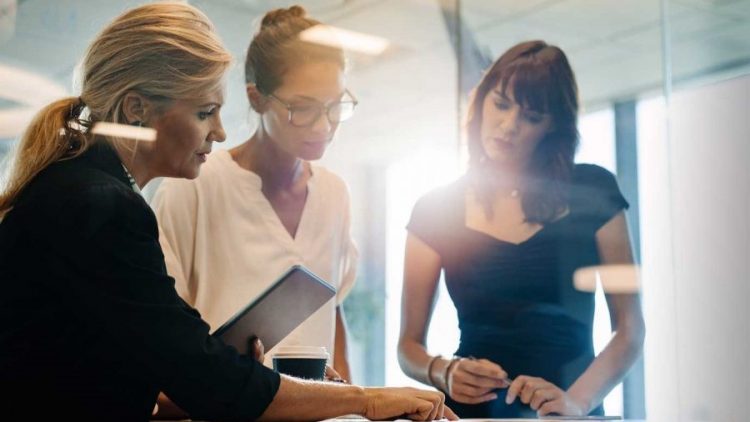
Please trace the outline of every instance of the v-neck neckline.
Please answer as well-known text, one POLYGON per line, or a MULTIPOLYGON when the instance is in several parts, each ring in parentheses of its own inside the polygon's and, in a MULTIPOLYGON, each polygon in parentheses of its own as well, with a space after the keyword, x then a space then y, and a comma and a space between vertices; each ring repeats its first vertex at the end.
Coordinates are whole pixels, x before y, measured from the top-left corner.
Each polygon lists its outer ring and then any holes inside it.
POLYGON ((466 219, 467 211, 466 204, 466 200, 464 200, 461 209, 461 225, 465 231, 484 237, 498 244, 505 244, 516 248, 521 247, 539 237, 550 227, 566 220, 571 215, 571 211, 569 209, 566 214, 559 218, 551 222, 542 225, 542 227, 527 238, 519 242, 515 242, 497 237, 494 235, 468 226, 466 219))
POLYGON ((300 235, 304 233, 310 211, 315 193, 316 170, 312 164, 308 163, 309 166, 310 176, 306 183, 307 192, 295 233, 290 233, 284 225, 279 214, 276 211, 270 201, 262 191, 262 179, 258 174, 239 165, 232 157, 229 151, 225 150, 226 157, 240 174, 246 178, 250 177, 249 183, 257 193, 259 202, 265 209, 263 213, 264 219, 271 230, 280 232, 279 236, 293 245, 300 242, 300 235))
POLYGON ((297 223, 295 234, 290 233, 282 221, 280 216, 275 209, 269 199, 262 191, 262 181, 261 188, 259 193, 262 199, 263 204, 267 207, 267 213, 269 223, 276 227, 279 231, 284 233, 286 239, 294 245, 299 242, 304 230, 313 198, 315 188, 314 187, 315 172, 312 165, 309 166, 310 176, 305 184, 307 190, 305 200, 300 213, 300 217, 297 223))

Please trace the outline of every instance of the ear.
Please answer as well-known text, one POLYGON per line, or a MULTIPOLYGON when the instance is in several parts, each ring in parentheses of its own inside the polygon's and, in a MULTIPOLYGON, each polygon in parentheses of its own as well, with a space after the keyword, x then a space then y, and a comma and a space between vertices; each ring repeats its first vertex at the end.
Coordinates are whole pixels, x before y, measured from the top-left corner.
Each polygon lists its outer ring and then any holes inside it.
POLYGON ((149 113, 153 113, 154 106, 151 101, 141 94, 134 91, 130 91, 125 94, 122 106, 122 112, 125 117, 127 124, 136 124, 136 122, 145 123, 149 117, 149 113))
POLYGON ((251 106, 253 110, 260 114, 265 113, 267 106, 267 100, 265 96, 260 92, 255 84, 251 83, 246 83, 246 93, 251 106))

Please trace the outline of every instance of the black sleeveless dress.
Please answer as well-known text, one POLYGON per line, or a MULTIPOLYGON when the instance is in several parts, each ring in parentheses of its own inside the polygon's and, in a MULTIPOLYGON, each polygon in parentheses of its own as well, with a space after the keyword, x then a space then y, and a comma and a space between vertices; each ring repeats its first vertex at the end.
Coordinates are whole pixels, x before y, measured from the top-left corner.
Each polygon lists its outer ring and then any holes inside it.
MULTIPOLYGON (((489 359, 501 365, 512 378, 521 375, 541 377, 565 390, 584 372, 594 358, 592 335, 594 307, 594 294, 576 290, 573 285, 573 274, 577 268, 600 264, 595 235, 596 231, 629 205, 622 195, 612 174, 599 166, 579 164, 575 167, 571 184, 569 212, 565 217, 546 225, 532 237, 519 244, 510 243, 465 227, 465 195, 468 184, 466 177, 426 194, 416 203, 407 229, 435 250, 441 257, 446 287, 457 310, 461 335, 457 355, 489 359)), ((490 418, 535 417, 537 413, 517 400, 509 406, 504 402, 506 389, 501 389, 496 400, 476 405, 459 404, 448 398, 447 403, 461 418, 490 418)), ((591 414, 604 414, 601 406, 591 414)))

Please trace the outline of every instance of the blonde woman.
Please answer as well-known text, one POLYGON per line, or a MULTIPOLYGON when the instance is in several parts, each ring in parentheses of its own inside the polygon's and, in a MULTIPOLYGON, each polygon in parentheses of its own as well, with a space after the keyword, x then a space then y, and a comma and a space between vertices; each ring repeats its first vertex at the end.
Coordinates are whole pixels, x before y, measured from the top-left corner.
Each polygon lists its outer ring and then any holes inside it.
POLYGON ((157 176, 195 178, 214 142, 225 140, 218 112, 223 102, 223 76, 231 60, 206 16, 185 3, 157 3, 131 9, 111 22, 92 43, 84 59, 82 94, 51 103, 37 114, 21 140, 9 184, 0 197, 0 323, 0 385, 7 386, 0 402, 4 418, 64 419, 148 421, 160 390, 194 418, 217 420, 317 420, 357 412, 375 420, 405 415, 418 420, 454 416, 443 404, 443 395, 412 389, 375 389, 301 381, 281 376, 212 337, 200 314, 180 299, 165 269, 154 215, 137 190, 157 176), (86 128, 98 122, 114 122, 156 129, 156 141, 143 143, 92 134, 86 128))

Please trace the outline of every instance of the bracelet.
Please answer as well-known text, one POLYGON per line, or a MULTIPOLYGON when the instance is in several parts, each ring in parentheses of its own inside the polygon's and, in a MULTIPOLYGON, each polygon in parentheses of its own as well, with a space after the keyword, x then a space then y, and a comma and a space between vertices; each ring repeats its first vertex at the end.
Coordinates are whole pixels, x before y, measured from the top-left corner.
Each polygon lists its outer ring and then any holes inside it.
POLYGON ((445 384, 445 392, 449 397, 451 393, 450 390, 450 386, 449 377, 452 370, 455 366, 462 358, 458 357, 453 357, 448 365, 446 366, 445 371, 443 376, 445 384))
POLYGON ((430 385, 434 387, 436 387, 435 382, 432 377, 432 368, 437 360, 443 356, 440 355, 436 355, 431 358, 427 366, 427 379, 430 385))

